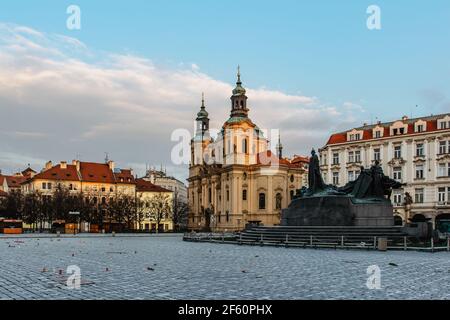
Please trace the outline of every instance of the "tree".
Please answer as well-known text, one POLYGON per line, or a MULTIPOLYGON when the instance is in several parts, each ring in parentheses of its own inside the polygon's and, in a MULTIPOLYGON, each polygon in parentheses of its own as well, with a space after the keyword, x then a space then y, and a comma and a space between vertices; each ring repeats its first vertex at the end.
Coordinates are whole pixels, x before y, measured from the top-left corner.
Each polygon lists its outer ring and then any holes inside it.
POLYGON ((151 200, 149 204, 149 211, 150 219, 155 220, 157 225, 156 230, 157 234, 159 231, 159 227, 161 220, 166 219, 172 219, 173 214, 172 209, 172 204, 169 195, 161 192, 155 195, 151 200))
POLYGON ((6 218, 15 219, 19 219, 21 218, 21 214, 23 207, 23 196, 20 190, 11 190, 8 195, 5 201, 6 205, 4 204, 5 209, 4 212, 5 212, 4 217, 6 218))
POLYGON ((37 230, 38 226, 38 222, 42 217, 42 196, 39 191, 33 191, 33 192, 26 194, 23 201, 24 203, 22 211, 22 220, 27 224, 32 226, 33 230, 37 230))
POLYGON ((173 216, 172 218, 174 226, 175 231, 180 231, 186 229, 189 217, 189 207, 187 203, 180 201, 180 199, 176 198, 174 200, 173 216))

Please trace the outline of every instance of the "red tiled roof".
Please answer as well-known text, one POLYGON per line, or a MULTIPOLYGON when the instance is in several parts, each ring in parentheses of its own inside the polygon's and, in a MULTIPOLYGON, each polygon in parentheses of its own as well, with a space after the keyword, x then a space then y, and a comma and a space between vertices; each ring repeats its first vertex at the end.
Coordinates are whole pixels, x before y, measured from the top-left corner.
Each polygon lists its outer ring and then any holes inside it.
POLYGON ((171 191, 156 185, 150 182, 143 179, 137 179, 135 180, 136 184, 136 190, 139 192, 173 192, 171 191))
POLYGON ((281 165, 290 165, 289 161, 283 158, 279 158, 274 154, 273 154, 271 150, 267 150, 267 152, 262 152, 257 155, 257 164, 260 165, 271 165, 279 163, 281 165))
POLYGON ((121 169, 119 173, 114 173, 115 179, 116 177, 116 182, 121 183, 129 184, 133 184, 135 183, 135 179, 132 173, 132 170, 130 169, 121 169))
MULTIPOLYGON (((355 129, 359 131, 363 131, 363 136, 362 140, 357 141, 364 141, 374 139, 373 130, 377 125, 384 128, 383 138, 387 138, 391 137, 390 127, 396 122, 401 121, 408 125, 408 133, 401 136, 406 136, 416 134, 414 125, 417 121, 422 120, 427 122, 426 129, 423 133, 438 131, 438 119, 444 118, 446 114, 442 115, 412 119, 400 120, 393 122, 386 123, 382 123, 375 125, 366 126, 359 128, 355 129)), ((347 141, 347 133, 352 130, 348 130, 350 131, 338 133, 331 135, 326 145, 334 145, 349 142, 351 141, 347 141)), ((398 137, 397 135, 394 137, 398 137)))
POLYGON ((294 158, 291 162, 292 164, 299 163, 309 163, 309 159, 308 157, 300 156, 294 156, 294 158))
POLYGON ((113 173, 108 164, 97 163, 85 162, 80 162, 80 167, 81 177, 82 181, 89 182, 97 182, 110 183, 114 183, 115 181, 113 173))
POLYGON ((6 177, 0 174, 0 186, 2 186, 4 182, 5 178, 6 177))
POLYGON ((7 183, 9 188, 14 188, 16 189, 21 188, 21 183, 22 183, 28 178, 21 176, 5 176, 7 183))
POLYGON ((67 165, 67 169, 62 169, 60 164, 59 164, 49 169, 39 173, 34 176, 33 179, 55 180, 64 181, 80 181, 80 179, 78 175, 77 170, 75 165, 67 165))

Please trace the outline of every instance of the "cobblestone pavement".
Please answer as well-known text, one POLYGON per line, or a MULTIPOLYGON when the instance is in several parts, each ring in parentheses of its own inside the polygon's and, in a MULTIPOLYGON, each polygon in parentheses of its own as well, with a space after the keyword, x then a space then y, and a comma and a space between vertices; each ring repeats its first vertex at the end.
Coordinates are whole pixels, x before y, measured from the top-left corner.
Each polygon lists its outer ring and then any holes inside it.
POLYGON ((180 236, 104 236, 106 237, 54 238, 44 237, 0 238, 0 299, 450 299, 450 255, 447 251, 442 253, 351 251, 259 247, 183 242, 180 236), (78 265, 81 269, 82 284, 80 289, 69 289, 66 285, 66 270, 69 265, 78 265), (381 270, 381 290, 369 290, 366 285, 367 269, 371 265, 378 265, 381 270))

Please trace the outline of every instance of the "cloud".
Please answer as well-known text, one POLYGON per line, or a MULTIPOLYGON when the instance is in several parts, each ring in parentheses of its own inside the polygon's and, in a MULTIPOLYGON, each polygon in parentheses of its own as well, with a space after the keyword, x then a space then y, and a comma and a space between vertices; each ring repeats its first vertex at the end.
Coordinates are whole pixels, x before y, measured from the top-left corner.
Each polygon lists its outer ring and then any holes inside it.
MULTIPOLYGON (((229 99, 233 86, 201 72, 200 66, 194 63, 181 64, 175 68, 162 67, 150 59, 129 54, 97 52, 76 39, 65 36, 44 33, 27 27, 0 23, 0 119, 2 135, 0 142, 0 168, 12 170, 30 163, 42 164, 41 159, 70 160, 78 154, 82 160, 103 161, 105 151, 123 167, 137 166, 141 172, 146 164, 153 165, 166 164, 181 178, 187 177, 187 168, 171 165, 170 152, 174 144, 170 139, 173 130, 183 127, 193 132, 195 116, 200 106, 201 92, 205 92, 212 127, 220 128, 229 116, 229 99)), ((320 98, 291 94, 265 88, 248 88, 250 116, 262 129, 281 129, 286 153, 297 154, 306 153, 311 146, 322 146, 338 124, 352 126, 359 121, 352 105, 335 106, 322 102, 320 98)))

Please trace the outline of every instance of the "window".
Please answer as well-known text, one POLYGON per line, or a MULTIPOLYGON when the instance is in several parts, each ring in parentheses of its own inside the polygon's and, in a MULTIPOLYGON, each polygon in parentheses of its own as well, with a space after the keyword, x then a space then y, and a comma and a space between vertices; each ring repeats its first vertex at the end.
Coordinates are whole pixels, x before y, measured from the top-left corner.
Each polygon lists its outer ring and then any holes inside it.
POLYGON ((349 171, 348 174, 348 181, 351 182, 355 180, 355 172, 353 171, 349 171))
POLYGON ((333 165, 338 165, 339 163, 339 153, 333 153, 333 165))
POLYGON ((52 188, 52 183, 47 183, 47 189, 51 190, 52 188))
POLYGON ((424 165, 416 165, 416 179, 424 179, 424 165))
POLYGON ((442 130, 447 129, 447 123, 445 121, 441 121, 443 122, 440 122, 440 129, 442 130))
POLYGON ((397 160, 398 159, 402 157, 402 147, 400 146, 395 146, 394 149, 394 156, 397 160))
POLYGON ((229 201, 230 200, 229 197, 230 199, 229 194, 229 190, 227 190, 226 193, 226 200, 229 201))
POLYGON ((247 139, 243 139, 242 142, 242 152, 246 154, 248 151, 248 144, 247 139))
POLYGON ((424 125, 423 124, 421 125, 417 125, 417 127, 416 132, 420 133, 426 131, 424 129, 424 125))
POLYGON ((402 169, 401 167, 397 167, 393 169, 393 179, 397 181, 401 182, 402 178, 402 169))
POLYGON ((260 193, 259 196, 259 208, 260 210, 264 210, 266 206, 266 200, 265 193, 260 193))
POLYGON ((447 141, 441 141, 439 145, 439 154, 444 154, 448 153, 449 150, 450 152, 450 141, 449 144, 449 148, 447 148, 447 141))
POLYGON ((374 148, 374 160, 376 161, 380 161, 381 159, 381 152, 380 148, 376 148, 375 150, 374 148))
POLYGON ((381 138, 381 131, 379 130, 377 131, 375 131, 375 138, 377 139, 381 138))
POLYGON ((424 203, 424 189, 422 188, 418 189, 415 189, 415 203, 424 203))
POLYGON ((293 183, 294 181, 294 175, 291 175, 290 178, 290 182, 293 183))
POLYGON ((42 184, 42 189, 46 189, 47 185, 44 181, 42 184))
POLYGON ((450 163, 440 163, 438 167, 438 177, 450 177, 450 163))
POLYGON ((210 187, 208 190, 208 203, 211 203, 212 199, 212 191, 210 187))
POLYGON ((294 196, 294 190, 290 190, 290 199, 293 200, 294 196))
POLYGON ((348 153, 348 161, 349 163, 353 163, 355 160, 354 156, 354 152, 352 151, 348 153))
POLYGON ((361 151, 356 151, 355 154, 355 162, 361 162, 361 151))
POLYGON ((402 193, 398 192, 395 192, 393 196, 393 200, 395 205, 397 206, 401 206, 402 204, 402 193))
POLYGON ((69 184, 69 190, 73 190, 73 184, 69 184))
POLYGON ((335 185, 339 185, 339 172, 333 172, 333 184, 335 185))
POLYGON ((446 189, 443 187, 442 187, 438 189, 438 203, 440 204, 444 204, 446 200, 446 189))
POLYGON ((247 200, 247 191, 245 188, 242 192, 242 200, 245 201, 247 200))
POLYGON ((106 192, 106 188, 104 187, 102 187, 101 190, 102 192, 106 192))
POLYGON ((424 155, 424 146, 421 142, 421 144, 417 144, 416 149, 416 156, 419 157, 425 156, 424 155))

